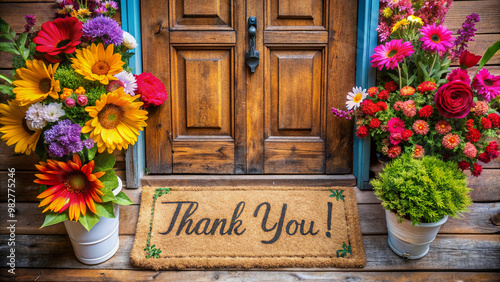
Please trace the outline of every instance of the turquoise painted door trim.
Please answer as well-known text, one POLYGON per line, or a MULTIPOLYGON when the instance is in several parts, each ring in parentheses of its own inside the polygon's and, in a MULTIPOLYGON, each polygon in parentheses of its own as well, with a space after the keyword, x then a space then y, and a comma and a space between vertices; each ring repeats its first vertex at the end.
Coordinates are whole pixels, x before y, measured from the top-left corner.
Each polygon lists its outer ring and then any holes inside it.
MULTIPOLYGON (((377 43, 377 35, 376 28, 378 24, 378 16, 379 2, 376 0, 359 0, 358 18, 357 57, 356 85, 365 88, 375 85, 375 71, 370 65, 370 55, 377 43)), ((140 0, 121 0, 121 6, 122 28, 135 37, 139 45, 135 50, 135 55, 130 60, 130 66, 134 68, 134 73, 138 74, 142 72, 142 63, 140 19, 140 0)), ((145 142, 144 135, 142 132, 136 144, 128 149, 126 157, 127 179, 127 187, 132 188, 136 188, 140 187, 140 178, 145 174, 145 142)), ((361 189, 371 189, 369 182, 370 139, 360 139, 354 136, 354 157, 353 172, 357 179, 357 186, 361 189)))
MULTIPOLYGON (((129 61, 129 65, 133 70, 134 75, 142 73, 142 54, 140 16, 140 0, 120 0, 121 8, 121 14, 122 28, 133 36, 134 36, 138 44, 138 46, 133 50, 135 54, 129 61)), ((138 137, 138 139, 134 146, 130 146, 126 153, 126 162, 127 188, 140 188, 140 179, 145 173, 145 142, 144 131, 142 131, 138 137)))
MULTIPOLYGON (((359 0, 358 17, 356 72, 356 85, 365 89, 375 85, 376 76, 375 69, 371 67, 370 60, 370 56, 377 44, 377 34, 379 1, 377 0, 359 0)), ((365 138, 361 139, 354 135, 353 173, 357 179, 357 186, 361 189, 371 189, 369 182, 370 150, 370 138, 365 138)))

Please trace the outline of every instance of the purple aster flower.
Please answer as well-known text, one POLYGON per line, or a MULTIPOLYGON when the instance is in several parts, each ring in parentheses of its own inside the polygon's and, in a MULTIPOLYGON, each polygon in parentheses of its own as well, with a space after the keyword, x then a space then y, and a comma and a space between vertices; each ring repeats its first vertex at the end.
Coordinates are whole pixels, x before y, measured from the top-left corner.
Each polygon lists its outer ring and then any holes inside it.
POLYGON ((110 18, 103 15, 97 17, 89 20, 83 25, 83 35, 92 38, 91 41, 93 42, 97 39, 101 39, 105 45, 112 44, 116 46, 122 45, 123 31, 119 25, 116 21, 110 18))
POLYGON ((107 1, 103 3, 105 7, 109 9, 110 8, 114 9, 118 9, 118 6, 116 2, 114 1, 107 1))
POLYGON ((347 111, 347 112, 340 109, 334 108, 335 107, 331 108, 332 112, 336 117, 341 118, 347 118, 345 119, 349 120, 351 119, 353 114, 353 110, 347 111))
POLYGON ((62 157, 69 154, 73 153, 77 153, 81 151, 84 146, 89 149, 93 147, 93 140, 89 139, 82 141, 81 138, 81 131, 82 127, 68 119, 60 121, 50 129, 44 133, 45 141, 46 144, 49 144, 48 154, 52 157, 62 157))
POLYGON ((36 19, 35 19, 34 15, 27 15, 25 16, 26 24, 23 26, 25 27, 25 31, 23 32, 29 32, 35 24, 36 23, 36 19))
POLYGON ((479 14, 473 13, 467 16, 465 21, 462 25, 462 29, 459 29, 457 33, 458 35, 454 43, 454 51, 453 58, 459 58, 461 54, 468 46, 468 41, 474 41, 472 38, 474 37, 477 30, 475 27, 475 23, 480 21, 479 14))

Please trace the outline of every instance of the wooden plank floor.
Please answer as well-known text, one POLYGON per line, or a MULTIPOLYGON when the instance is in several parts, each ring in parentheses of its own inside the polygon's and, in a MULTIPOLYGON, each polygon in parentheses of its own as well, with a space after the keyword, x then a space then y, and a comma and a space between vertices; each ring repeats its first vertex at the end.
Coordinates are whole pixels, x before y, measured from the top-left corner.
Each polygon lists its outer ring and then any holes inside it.
MULTIPOLYGON (((395 255, 388 247, 384 211, 372 191, 362 191, 356 188, 362 234, 368 264, 362 269, 324 269, 252 269, 248 270, 236 269, 191 270, 181 271, 157 271, 137 268, 130 263, 129 256, 133 243, 139 208, 140 190, 124 189, 135 204, 120 209, 120 249, 114 257, 106 262, 95 266, 89 266, 79 263, 74 256, 70 241, 62 224, 39 229, 44 218, 34 201, 38 188, 31 183, 32 179, 28 174, 18 179, 19 183, 16 193, 16 217, 18 221, 16 227, 16 276, 7 272, 7 268, 2 268, 0 276, 1 280, 32 281, 138 281, 161 280, 198 281, 215 280, 294 281, 307 279, 322 280, 340 280, 429 281, 433 280, 450 281, 500 281, 500 227, 492 224, 490 220, 491 216, 500 212, 500 183, 497 169, 490 175, 484 175, 492 181, 486 181, 472 193, 474 203, 463 219, 450 219, 442 228, 428 255, 419 260, 413 261, 404 260, 395 255)), ((177 185, 193 182, 196 177, 181 177, 168 182, 177 185)), ((0 247, 2 256, 0 262, 2 267, 6 265, 7 244, 3 243, 0 247)), ((346 185, 354 183, 352 176, 345 176, 329 185, 342 183, 346 185)), ((0 242, 7 242, 10 235, 8 230, 2 226, 0 230, 0 242)), ((152 177, 144 179, 146 183, 161 183, 162 179, 152 177)), ((270 181, 279 184, 290 184, 283 178, 278 177, 270 181)), ((323 179, 315 182, 309 180, 311 185, 324 185, 327 180, 323 179)), ((233 177, 227 177, 219 184, 234 181, 233 177)), ((6 213, 7 208, 7 204, 3 202, 0 207, 6 213)), ((474 178, 469 186, 479 185, 474 178)), ((267 185, 262 177, 257 183, 267 185)))

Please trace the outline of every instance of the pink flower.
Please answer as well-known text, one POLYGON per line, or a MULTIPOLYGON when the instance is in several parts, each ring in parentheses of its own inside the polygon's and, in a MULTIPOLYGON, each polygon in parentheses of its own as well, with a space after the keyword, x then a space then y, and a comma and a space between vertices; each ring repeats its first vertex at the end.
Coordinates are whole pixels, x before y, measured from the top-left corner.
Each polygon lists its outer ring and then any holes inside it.
POLYGON ((495 97, 500 95, 500 76, 495 76, 491 74, 488 70, 483 68, 477 74, 472 83, 472 87, 477 90, 480 95, 488 102, 495 97))
POLYGON ((446 148, 451 150, 452 149, 453 149, 458 145, 460 141, 460 137, 459 136, 455 134, 449 133, 443 137, 442 145, 446 148))
POLYGON ((463 69, 455 69, 448 75, 447 80, 450 81, 459 80, 464 82, 468 84, 470 84, 471 81, 469 76, 467 70, 463 69))
POLYGON ((150 106, 156 106, 161 105, 164 103, 168 96, 166 89, 164 85, 160 80, 150 73, 143 73, 137 76, 136 75, 137 84, 138 90, 137 88, 136 94, 141 95, 140 98, 144 103, 144 108, 148 108, 150 106))
POLYGON ((487 102, 483 101, 478 101, 474 103, 476 104, 475 105, 471 110, 476 116, 480 116, 486 114, 489 109, 489 106, 487 102))
POLYGON ((78 105, 82 106, 86 106, 88 102, 87 96, 83 95, 78 95, 77 100, 78 105))
POLYGON ((404 128, 405 126, 404 121, 397 117, 393 118, 392 118, 388 121, 387 128, 390 133, 400 133, 406 128, 404 128))
POLYGON ((436 93, 435 98, 435 104, 437 109, 442 116, 449 118, 463 118, 469 113, 471 109, 474 105, 473 99, 474 95, 470 86, 466 83, 462 81, 456 80, 447 83, 440 87, 436 93))
POLYGON ((417 120, 413 125, 412 127, 415 132, 416 133, 420 135, 424 135, 428 133, 429 129, 429 126, 427 122, 423 120, 417 120))
POLYGON ((372 60, 372 67, 376 67, 380 70, 382 70, 384 66, 389 70, 396 68, 401 61, 406 57, 410 56, 414 53, 414 49, 410 42, 405 42, 401 39, 397 40, 392 40, 388 42, 383 45, 376 46, 374 50, 376 52, 371 56, 372 60))
POLYGON ((467 142, 464 149, 464 153, 467 157, 471 158, 475 158, 477 154, 477 150, 475 146, 472 143, 468 142, 467 142))
POLYGON ((415 106, 415 102, 413 100, 409 100, 405 102, 404 102, 402 106, 403 114, 407 117, 412 117, 416 115, 417 111, 415 106))
POLYGON ((403 139, 402 132, 393 132, 395 133, 391 133, 389 139, 391 144, 394 145, 398 145, 402 140, 403 139))
POLYGON ((71 98, 68 98, 64 100, 65 105, 70 108, 74 107, 76 104, 75 100, 71 98))
POLYGON ((421 39, 422 43, 422 48, 427 51, 434 52, 438 52, 441 54, 443 54, 453 47, 453 43, 455 39, 451 36, 453 32, 447 29, 445 26, 433 24, 434 25, 428 25, 424 27, 420 30, 422 35, 423 35, 421 39))
POLYGON ((450 130, 451 132, 451 127, 448 121, 441 120, 437 122, 435 126, 436 130, 439 134, 447 134, 450 130))
POLYGON ((423 158, 421 157, 423 156, 425 151, 423 147, 419 145, 416 144, 414 148, 414 155, 413 157, 417 159, 423 158))

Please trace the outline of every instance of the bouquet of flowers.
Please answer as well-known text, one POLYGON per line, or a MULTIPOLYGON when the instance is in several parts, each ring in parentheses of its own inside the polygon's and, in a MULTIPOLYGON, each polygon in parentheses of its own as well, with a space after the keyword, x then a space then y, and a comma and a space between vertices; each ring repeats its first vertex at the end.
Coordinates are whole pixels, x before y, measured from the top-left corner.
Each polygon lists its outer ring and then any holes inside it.
POLYGON ((159 79, 148 73, 133 75, 127 63, 137 43, 133 36, 124 31, 116 21, 112 19, 118 8, 117 2, 94 0, 83 1, 69 0, 58 0, 60 7, 55 20, 43 23, 39 31, 32 30, 36 20, 32 15, 26 16, 25 32, 17 35, 4 20, 0 18, 0 36, 5 40, 0 45, 0 50, 13 54, 14 80, 1 76, 7 83, 0 87, 1 92, 11 96, 6 104, 0 104, 0 127, 1 139, 9 145, 15 145, 15 152, 25 154, 37 153, 41 160, 37 166, 36 183, 41 185, 40 204, 46 217, 42 227, 54 224, 65 220, 78 221, 89 231, 101 216, 114 217, 112 204, 132 204, 123 191, 114 196, 113 191, 118 185, 118 180, 113 168, 116 159, 112 153, 116 150, 126 149, 137 141, 137 137, 146 125, 148 107, 163 104, 167 97, 166 89, 159 79))
MULTIPOLYGON (((467 42, 471 41, 475 33, 474 23, 480 20, 477 14, 469 15, 455 38, 449 29, 440 23, 444 18, 444 13, 433 13, 433 17, 422 11, 430 1, 418 1, 412 6, 412 1, 398 1, 398 5, 390 1, 381 1, 381 15, 400 17, 393 23, 389 34, 380 37, 382 43, 374 49, 371 62, 378 70, 378 85, 365 90, 357 86, 347 96, 347 112, 333 107, 332 111, 336 116, 346 118, 356 117, 357 136, 361 138, 371 136, 375 143, 380 154, 388 159, 399 157, 402 151, 411 152, 415 158, 421 158, 424 154, 438 156, 450 161, 455 161, 462 170, 470 169, 474 176, 479 176, 483 168, 479 162, 486 163, 498 157, 499 151, 497 142, 487 137, 500 137, 500 119, 497 100, 500 96, 500 76, 494 76, 483 66, 500 48, 500 42, 496 43, 486 51, 483 56, 477 56, 467 51, 467 42), (460 68, 450 69, 451 60, 459 60, 460 68), (468 70, 480 62, 475 73, 468 70), (401 13, 408 15, 401 18, 401 13)), ((381 34, 391 20, 387 19, 380 23, 379 30, 381 34)), ((442 9, 447 9, 451 1, 433 1, 449 3, 442 9)))

